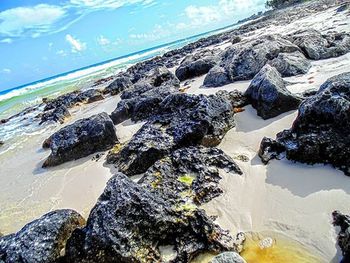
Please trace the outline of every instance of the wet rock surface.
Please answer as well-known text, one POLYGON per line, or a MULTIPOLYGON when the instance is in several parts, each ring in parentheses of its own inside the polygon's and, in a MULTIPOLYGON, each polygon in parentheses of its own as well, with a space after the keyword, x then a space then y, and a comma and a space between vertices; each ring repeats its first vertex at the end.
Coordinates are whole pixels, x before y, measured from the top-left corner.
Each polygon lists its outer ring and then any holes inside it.
POLYGON ((217 50, 205 50, 200 52, 199 52, 192 55, 188 55, 181 63, 179 67, 177 68, 175 73, 178 79, 182 81, 199 76, 203 75, 209 72, 209 70, 215 66, 219 61, 217 54, 220 52, 217 50))
POLYGON ((219 173, 220 168, 228 173, 240 175, 243 173, 235 162, 221 150, 216 148, 209 148, 198 146, 179 149, 152 165, 142 177, 138 183, 150 188, 152 192, 156 192, 168 200, 181 200, 184 202, 192 202, 198 205, 209 201, 218 196, 223 192, 219 185, 219 181, 222 179, 219 173))
POLYGON ((72 210, 58 210, 49 213, 23 227, 18 233, 0 237, 0 262, 9 263, 17 262, 18 263, 53 263, 57 261, 65 247, 66 242, 75 228, 81 227, 85 224, 85 220, 76 212, 72 210))
POLYGON ((89 118, 80 120, 59 130, 59 131, 50 136, 43 144, 44 148, 50 148, 52 152, 42 166, 45 167, 55 166, 65 162, 78 159, 99 151, 104 151, 113 147, 117 142, 116 131, 113 122, 106 113, 100 113, 102 114, 95 115, 89 118))
POLYGON ((290 36, 291 41, 299 47, 308 58, 315 60, 325 59, 329 58, 336 57, 346 54, 350 51, 350 34, 346 33, 336 32, 330 32, 326 34, 322 34, 318 31, 314 29, 308 29, 299 31, 290 36))
POLYGON ((219 144, 226 132, 234 126, 234 122, 233 117, 234 113, 231 102, 225 98, 214 95, 209 96, 199 95, 177 94, 172 94, 165 98, 159 106, 158 114, 151 116, 148 121, 133 137, 130 142, 123 147, 121 151, 110 153, 107 158, 107 163, 114 163, 124 173, 128 175, 133 175, 145 172, 153 163, 172 151, 182 147, 201 144, 207 146, 215 146, 219 144))
MULTIPOLYGON (((283 147, 287 158, 292 160, 310 164, 321 163, 330 164, 343 171, 346 175, 350 175, 350 168, 348 159, 350 155, 350 137, 346 134, 350 127, 350 73, 344 73, 331 78, 322 85, 316 95, 312 96, 304 101, 299 108, 299 113, 297 118, 294 122, 293 127, 278 134, 276 140, 271 142, 273 146, 269 143, 264 143, 261 152, 270 152, 266 147, 274 148, 277 144, 279 150, 283 147)), ((278 153, 270 155, 273 159, 278 153)))
POLYGON ((224 231, 216 225, 202 211, 195 207, 191 207, 165 199, 161 196, 134 182, 122 174, 116 174, 108 183, 104 192, 91 212, 86 226, 73 232, 72 236, 67 243, 65 262, 73 262, 157 262, 162 261, 160 246, 172 246, 177 256, 170 262, 189 262, 191 258, 200 252, 205 251, 220 252, 228 250, 235 250, 232 238, 224 231))
POLYGON ((273 67, 267 65, 262 68, 260 72, 255 76, 250 85, 245 93, 245 95, 251 103, 253 107, 257 110, 257 114, 264 119, 267 119, 275 117, 285 112, 292 110, 297 109, 302 100, 288 91, 282 78, 278 71, 273 67))
POLYGON ((341 214, 339 211, 335 211, 334 213, 333 211, 333 223, 334 225, 339 227, 340 229, 339 233, 338 234, 338 244, 342 251, 343 257, 342 261, 339 263, 345 263, 350 262, 350 217, 346 215, 341 214))

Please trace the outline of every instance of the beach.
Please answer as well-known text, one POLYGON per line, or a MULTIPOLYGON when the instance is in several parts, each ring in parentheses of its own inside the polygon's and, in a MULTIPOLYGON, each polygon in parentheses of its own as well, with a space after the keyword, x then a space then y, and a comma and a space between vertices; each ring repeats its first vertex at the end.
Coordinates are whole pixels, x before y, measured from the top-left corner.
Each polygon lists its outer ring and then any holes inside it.
MULTIPOLYGON (((328 164, 309 165, 285 159, 271 161, 265 166, 258 155, 261 142, 264 137, 275 138, 279 132, 291 128, 298 115, 297 109, 282 113, 278 116, 265 120, 258 116, 252 105, 248 105, 234 115, 235 126, 226 133, 217 147, 234 160, 242 172, 241 176, 221 169, 219 186, 224 192, 208 202, 198 205, 210 216, 216 217, 215 223, 234 236, 241 231, 253 235, 261 234, 261 238, 273 238, 277 244, 282 243, 288 250, 288 242, 292 242, 296 253, 301 252, 300 263, 325 262, 339 263, 341 256, 341 251, 337 244, 338 230, 333 226, 332 212, 338 210, 345 214, 350 214, 350 188, 349 177, 342 172, 328 164)), ((105 163, 108 151, 94 154, 50 168, 42 168, 43 163, 51 151, 42 149, 43 142, 54 133, 78 120, 103 112, 111 114, 122 99, 120 94, 92 103, 79 105, 69 109, 71 116, 61 125, 49 125, 44 128, 11 140, 20 142, 0 154, 1 171, 0 182, 2 189, 0 196, 0 233, 8 234, 18 231, 26 224, 46 213, 58 209, 72 209, 81 214, 84 218, 88 218, 99 197, 105 190, 106 184, 116 171, 115 165, 105 163)), ((350 14, 337 11, 337 6, 313 13, 286 25, 272 24, 268 27, 259 28, 242 36, 244 41, 265 36, 272 33, 283 35, 291 34, 303 27, 312 28, 325 33, 333 30, 350 33, 350 14)), ((349 71, 350 65, 350 52, 337 57, 311 61, 311 67, 306 74, 288 77, 284 77, 288 91, 297 96, 310 89, 318 89, 327 79, 349 71)), ((207 74, 196 77, 181 81, 180 90, 189 95, 213 95, 220 91, 230 92, 236 90, 244 94, 252 80, 241 80, 218 87, 203 87, 207 74)), ((137 122, 128 119, 114 126, 120 145, 127 145, 147 122, 141 120, 137 122)), ((218 49, 225 51, 232 45, 230 41, 201 48, 200 51, 218 49)), ((101 90, 107 87, 111 81, 96 86, 101 90)), ((131 179, 136 183, 140 179, 140 175, 131 175, 131 179)), ((174 74, 178 65, 168 68, 174 74)), ((212 255, 197 262, 208 262, 212 255)))

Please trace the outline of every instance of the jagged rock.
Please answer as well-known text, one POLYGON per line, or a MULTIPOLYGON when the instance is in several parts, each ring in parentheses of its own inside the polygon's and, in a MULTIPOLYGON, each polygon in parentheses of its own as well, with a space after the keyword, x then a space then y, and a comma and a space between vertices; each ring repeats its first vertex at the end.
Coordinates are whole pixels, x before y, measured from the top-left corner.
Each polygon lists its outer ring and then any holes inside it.
POLYGON ((298 52, 288 53, 280 53, 276 58, 272 60, 269 64, 277 69, 282 76, 283 77, 287 77, 294 76, 307 73, 311 67, 311 65, 310 61, 306 59, 304 55, 301 52, 297 51, 298 52))
POLYGON ((260 148, 258 154, 264 164, 267 164, 270 160, 275 159, 281 159, 281 154, 285 151, 285 147, 277 142, 269 138, 265 137, 264 137, 261 143, 260 148))
POLYGON ((122 92, 130 88, 133 84, 130 79, 129 77, 123 76, 118 76, 111 84, 104 89, 103 93, 106 94, 111 94, 112 96, 117 95, 122 92))
POLYGON ((66 108, 70 108, 75 105, 78 101, 78 99, 77 99, 80 93, 79 91, 74 91, 60 96, 54 99, 48 101, 44 109, 44 113, 46 111, 53 110, 60 107, 65 106, 66 108))
POLYGON ((260 72, 255 76, 246 92, 245 91, 245 96, 249 99, 255 109, 257 109, 257 114, 263 118, 263 119, 267 119, 275 117, 285 112, 295 109, 297 109, 299 104, 301 103, 301 99, 297 97, 287 90, 283 80, 281 76, 278 71, 274 68, 267 64, 266 66, 262 68, 260 72))
POLYGON ((116 144, 117 140, 115 128, 113 123, 106 112, 88 118, 76 121, 76 122, 61 129, 52 135, 44 143, 44 148, 50 148, 52 152, 43 165, 43 167, 55 166, 65 162, 78 159, 89 155, 98 151, 103 151, 111 148, 116 144))
POLYGON ((229 173, 242 175, 242 172, 232 159, 221 150, 216 148, 207 148, 200 146, 198 147, 191 147, 179 149, 162 159, 158 161, 151 167, 147 171, 140 180, 139 184, 143 185, 160 194, 167 200, 181 199, 181 200, 194 202, 196 204, 201 204, 209 201, 218 196, 223 192, 219 185, 219 181, 222 179, 219 173, 219 169, 222 169, 229 173))
POLYGON ((5 236, 0 237, 0 262, 9 263, 17 262, 18 263, 53 263, 57 261, 65 247, 67 241, 71 234, 76 228, 81 227, 85 224, 85 220, 76 212, 72 210, 57 210, 47 214, 23 227, 19 232, 5 236))
POLYGON ((289 41, 279 36, 267 36, 257 39, 240 43, 227 48, 221 55, 222 60, 220 64, 221 68, 217 67, 212 69, 208 74, 203 84, 208 87, 215 87, 241 80, 247 80, 251 79, 271 60, 278 57, 279 53, 290 53, 300 51, 298 47, 289 41))
POLYGON ((310 164, 321 163, 330 164, 343 171, 346 175, 350 175, 349 157, 350 155, 350 137, 347 135, 350 128, 350 73, 344 73, 331 78, 322 85, 317 94, 308 98, 300 105, 298 116, 294 122, 293 127, 278 134, 276 140, 273 144, 279 144, 285 148, 287 158, 292 160, 310 164))
POLYGON ((165 67, 157 67, 153 69, 148 73, 147 73, 144 79, 154 87, 167 86, 174 86, 179 87, 180 83, 179 79, 168 69, 165 67))
POLYGON ((328 32, 327 34, 323 35, 318 31, 314 29, 308 29, 299 31, 289 36, 292 42, 298 46, 308 58, 316 60, 325 59, 333 57, 337 57, 345 54, 350 51, 350 34, 346 33, 328 32))
POLYGON ((209 72, 205 78, 203 84, 206 87, 216 87, 223 86, 230 83, 231 82, 227 73, 224 67, 218 66, 214 66, 209 72))
POLYGON ((310 97, 316 95, 318 91, 318 89, 310 88, 312 89, 309 89, 304 91, 300 94, 299 95, 303 98, 305 99, 310 97))
POLYGON ((209 72, 209 70, 215 66, 218 63, 219 59, 217 55, 218 51, 219 50, 205 50, 203 51, 189 55, 182 61, 180 65, 176 70, 175 74, 180 81, 181 81, 203 75, 209 72))
POLYGON ((75 230, 67 243, 66 249, 65 262, 75 263, 110 262, 162 262, 161 246, 172 246, 176 252, 176 257, 170 262, 188 262, 198 253, 202 251, 219 252, 236 249, 232 238, 224 231, 207 217, 204 212, 196 207, 170 200, 166 200, 161 196, 134 182, 122 174, 116 174, 109 182, 89 216, 87 224, 84 228, 75 230))
POLYGON ((340 231, 338 235, 338 244, 342 251, 343 257, 342 261, 339 263, 346 263, 350 262, 350 217, 346 215, 344 215, 337 211, 333 212, 333 224, 336 226, 340 227, 340 231))
POLYGON ((246 262, 238 253, 234 252, 225 252, 217 256, 212 259, 211 263, 246 263, 246 262))
POLYGON ((235 36, 231 39, 231 43, 234 44, 236 44, 242 41, 241 37, 239 36, 235 36))
POLYGON ((103 97, 102 92, 96 89, 91 89, 84 91, 78 94, 76 101, 78 102, 87 103, 91 103, 105 99, 104 98, 104 95, 103 97))
POLYGON ((48 122, 58 122, 62 124, 63 124, 66 119, 70 117, 71 117, 71 115, 67 108, 63 105, 61 106, 59 106, 51 110, 45 111, 40 115, 40 122, 39 124, 41 125, 48 122))
POLYGON ((234 115, 231 103, 225 98, 213 95, 209 96, 199 95, 192 95, 179 93, 167 96, 161 103, 157 114, 149 118, 148 123, 143 126, 134 136, 131 140, 121 151, 116 154, 110 154, 106 160, 110 163, 115 163, 118 168, 124 173, 128 175, 143 173, 156 161, 177 148, 200 144, 207 146, 214 146, 218 145, 228 130, 234 126, 233 114, 234 115))
POLYGON ((221 90, 216 93, 217 96, 222 97, 230 101, 233 108, 240 108, 245 106, 249 103, 247 97, 241 92, 237 90, 231 91, 230 92, 223 90, 221 90))

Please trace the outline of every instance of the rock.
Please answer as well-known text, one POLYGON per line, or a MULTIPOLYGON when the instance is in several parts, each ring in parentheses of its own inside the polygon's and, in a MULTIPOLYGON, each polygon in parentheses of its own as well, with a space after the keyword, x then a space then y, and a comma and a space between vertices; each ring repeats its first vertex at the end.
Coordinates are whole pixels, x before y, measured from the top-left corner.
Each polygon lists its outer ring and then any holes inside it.
POLYGON ((216 95, 217 96, 224 98, 229 101, 230 101, 233 108, 240 108, 245 106, 249 104, 248 100, 244 95, 243 93, 237 90, 234 90, 229 92, 224 90, 221 90, 217 92, 216 95))
POLYGON ((219 173, 219 169, 222 169, 229 173, 241 175, 242 172, 235 162, 221 150, 216 148, 207 148, 201 146, 197 147, 191 147, 179 149, 152 165, 142 177, 138 183, 160 194, 167 200, 177 200, 190 201, 198 205, 209 201, 218 196, 223 192, 219 185, 220 180, 222 179, 219 173))
POLYGON ((205 251, 217 253, 229 250, 235 251, 235 246, 232 238, 208 217, 196 207, 170 200, 166 200, 159 195, 134 182, 122 174, 115 174, 110 180, 89 216, 87 224, 84 228, 75 230, 67 243, 66 249, 65 262, 75 263, 110 262, 163 262, 160 247, 167 246, 172 247, 176 253, 175 258, 170 262, 189 262, 198 252, 205 251))
POLYGON ((203 84, 206 87, 216 87, 223 86, 227 84, 231 83, 231 82, 225 68, 218 66, 214 66, 209 72, 205 78, 203 84))
POLYGON ((183 81, 192 78, 200 76, 205 74, 218 63, 219 59, 217 55, 218 50, 205 50, 203 51, 189 55, 182 61, 180 65, 176 70, 175 74, 180 81, 183 81))
POLYGON ((283 77, 287 77, 294 76, 307 73, 311 67, 311 65, 310 61, 306 59, 304 55, 301 52, 297 51, 298 52, 288 53, 280 53, 276 58, 272 60, 269 64, 277 69, 282 76, 283 77))
POLYGON ((59 106, 51 110, 45 111, 40 115, 38 116, 41 116, 39 125, 41 125, 48 122, 58 122, 62 124, 64 123, 67 118, 71 117, 71 115, 67 108, 63 105, 61 106, 59 106))
POLYGON ((8 122, 10 120, 8 119, 1 119, 0 122, 0 124, 4 124, 8 122))
POLYGON ((285 147, 277 142, 269 138, 265 137, 264 137, 261 143, 260 148, 258 154, 264 164, 267 164, 270 160, 275 159, 282 159, 281 154, 285 151, 285 147))
POLYGON ((350 138, 347 133, 350 128, 350 73, 344 73, 331 78, 322 85, 316 95, 312 96, 307 99, 300 105, 298 116, 294 122, 292 128, 279 133, 274 144, 278 143, 285 148, 286 156, 289 160, 299 161, 299 162, 311 164, 319 163, 330 164, 343 171, 346 175, 350 175, 350 164, 348 160, 350 155, 350 138))
POLYGON ((96 89, 90 89, 85 91, 84 91, 80 93, 77 97, 77 102, 87 103, 91 103, 105 99, 104 98, 104 95, 103 97, 102 92, 96 89))
POLYGON ((113 147, 117 142, 116 131, 113 122, 106 113, 100 113, 102 114, 95 115, 89 118, 76 121, 76 122, 61 129, 52 135, 44 143, 43 147, 49 147, 52 151, 50 155, 44 163, 43 167, 55 166, 65 162, 78 159, 99 151, 104 151, 113 147))
POLYGON ((263 119, 267 119, 275 117, 281 114, 298 108, 298 106, 301 102, 301 99, 297 97, 288 91, 281 76, 277 70, 269 65, 267 65, 255 76, 250 85, 245 93, 245 95, 249 100, 254 108, 257 109, 257 114, 263 118, 263 119))
POLYGON ((79 91, 74 91, 60 96, 54 99, 48 101, 44 109, 44 112, 56 109, 57 108, 59 108, 63 106, 67 108, 69 108, 73 107, 76 103, 80 102, 78 98, 78 97, 80 93, 79 91))
POLYGON ((318 91, 318 89, 311 88, 311 89, 306 90, 300 94, 299 95, 303 98, 305 99, 310 97, 316 95, 318 91))
POLYGON ((157 67, 153 69, 148 73, 146 75, 144 78, 146 81, 154 87, 167 86, 174 86, 178 87, 180 86, 180 82, 178 78, 168 69, 165 67, 157 67))
POLYGON ((128 175, 133 175, 143 173, 158 160, 175 149, 188 146, 201 144, 207 146, 215 146, 219 144, 226 133, 230 128, 234 127, 233 112, 231 102, 222 97, 216 96, 192 95, 179 93, 169 95, 161 102, 157 113, 149 118, 147 123, 135 134, 131 140, 120 152, 109 154, 107 160, 110 163, 115 163, 118 168, 124 173, 128 175))
POLYGON ((315 60, 325 59, 329 58, 336 57, 346 54, 350 51, 350 34, 346 33, 329 32, 325 35, 323 35, 318 31, 314 29, 308 29, 299 31, 289 36, 292 42, 298 46, 308 58, 315 60))
POLYGON ((336 10, 337 13, 343 12, 349 9, 350 9, 350 4, 348 3, 344 3, 340 5, 336 10))
POLYGON ((340 227, 340 231, 338 235, 338 244, 342 251, 343 257, 342 261, 339 263, 345 263, 350 262, 350 217, 346 215, 344 215, 337 211, 333 212, 333 224, 336 226, 340 227))
POLYGON ((296 45, 285 39, 279 36, 266 36, 246 42, 243 42, 232 46, 226 49, 221 55, 221 59, 220 68, 217 67, 210 70, 204 81, 204 85, 208 87, 215 87, 241 80, 247 80, 251 79, 271 60, 275 59, 281 53, 292 53, 300 50, 296 45))
POLYGON ((0 146, 4 145, 5 143, 2 141, 0 141, 0 146))
POLYGON ((239 36, 235 36, 231 39, 231 43, 234 44, 236 44, 242 41, 241 37, 239 36))
POLYGON ((71 234, 76 228, 81 227, 85 224, 85 220, 76 212, 72 210, 57 210, 47 214, 23 227, 19 232, 6 236, 0 238, 0 262, 9 263, 15 262, 20 263, 30 262, 31 263, 53 263, 57 261, 65 247, 67 241, 71 234))
POLYGON ((238 253, 234 252, 225 252, 221 254, 220 254, 212 259, 211 263, 246 263, 246 262, 238 253))
POLYGON ((123 76, 118 76, 110 85, 106 87, 103 91, 104 94, 111 94, 112 96, 117 95, 122 92, 130 88, 133 84, 130 79, 129 77, 123 76))

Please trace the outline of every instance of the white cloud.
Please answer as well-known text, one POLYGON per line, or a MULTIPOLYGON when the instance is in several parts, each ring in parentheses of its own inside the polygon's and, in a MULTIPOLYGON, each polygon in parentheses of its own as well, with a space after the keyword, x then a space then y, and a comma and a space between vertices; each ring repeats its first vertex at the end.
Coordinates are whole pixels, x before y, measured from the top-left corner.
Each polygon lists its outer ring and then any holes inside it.
POLYGON ((94 9, 116 9, 127 5, 136 4, 141 4, 145 6, 149 6, 153 4, 154 4, 155 0, 70 0, 70 4, 74 6, 83 7, 94 9))
POLYGON ((170 36, 171 32, 170 31, 166 29, 161 25, 156 24, 151 32, 147 33, 138 33, 130 34, 129 37, 130 39, 135 40, 146 40, 153 41, 164 38, 168 36, 170 36))
POLYGON ((74 53, 75 53, 83 51, 86 49, 86 43, 82 42, 78 39, 74 38, 72 35, 68 34, 67 34, 65 38, 68 43, 70 44, 72 49, 70 50, 74 53))
POLYGON ((177 30, 181 30, 209 25, 209 24, 226 20, 234 22, 235 20, 237 20, 264 9, 266 0, 219 0, 217 5, 200 6, 192 5, 186 7, 184 11, 184 15, 189 19, 189 23, 182 22, 176 25, 177 30))
POLYGON ((11 69, 6 68, 2 69, 2 72, 6 74, 9 74, 13 71, 9 70, 11 69))
POLYGON ((111 41, 102 35, 98 37, 97 40, 98 44, 102 46, 105 46, 111 44, 111 41))
POLYGON ((63 57, 67 56, 67 53, 63 50, 59 50, 55 53, 58 55, 62 56, 63 57))
POLYGON ((32 36, 37 36, 44 32, 49 31, 52 27, 53 24, 65 16, 66 12, 64 8, 54 5, 40 4, 35 6, 29 7, 18 7, 10 9, 0 12, 0 35, 3 35, 13 37, 17 37, 21 36, 26 33, 32 36))
POLYGON ((6 39, 2 39, 0 42, 1 43, 5 43, 10 44, 14 41, 10 38, 4 38, 6 39))

